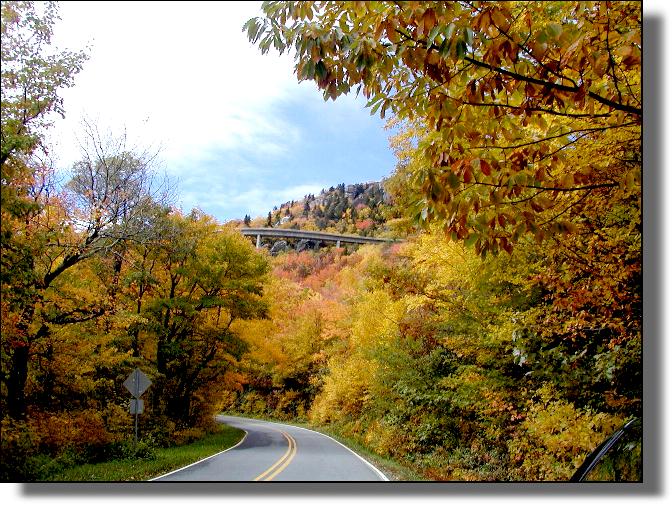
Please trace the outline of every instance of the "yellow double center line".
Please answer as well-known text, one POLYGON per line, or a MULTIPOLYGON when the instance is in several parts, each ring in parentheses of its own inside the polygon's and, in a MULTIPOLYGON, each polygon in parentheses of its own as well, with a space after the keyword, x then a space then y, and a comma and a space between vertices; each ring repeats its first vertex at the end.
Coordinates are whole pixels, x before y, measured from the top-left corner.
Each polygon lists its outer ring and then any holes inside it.
POLYGON ((270 481, 286 468, 294 457, 296 453, 297 449, 296 441, 290 435, 283 431, 279 431, 286 439, 288 443, 288 448, 284 455, 268 469, 254 479, 254 481, 270 481))

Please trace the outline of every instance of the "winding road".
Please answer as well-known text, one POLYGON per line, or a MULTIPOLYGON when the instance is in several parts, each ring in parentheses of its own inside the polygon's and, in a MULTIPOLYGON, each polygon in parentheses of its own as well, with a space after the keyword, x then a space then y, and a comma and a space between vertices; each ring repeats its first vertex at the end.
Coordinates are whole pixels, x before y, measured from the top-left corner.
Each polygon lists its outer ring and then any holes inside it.
POLYGON ((156 478, 151 481, 387 481, 385 475, 354 452, 328 436, 306 429, 289 425, 239 417, 227 416, 217 416, 218 421, 245 431, 246 435, 236 446, 183 468, 156 478))

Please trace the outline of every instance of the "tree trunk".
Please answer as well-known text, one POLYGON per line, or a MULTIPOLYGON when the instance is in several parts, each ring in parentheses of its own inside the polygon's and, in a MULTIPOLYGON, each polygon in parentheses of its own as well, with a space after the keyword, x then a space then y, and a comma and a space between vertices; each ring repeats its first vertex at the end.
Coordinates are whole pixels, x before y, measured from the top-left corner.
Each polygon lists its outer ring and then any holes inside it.
POLYGON ((157 341, 157 372, 165 375, 167 372, 167 360, 165 346, 166 348, 166 339, 159 334, 157 341))
MULTIPOLYGON (((30 349, 31 343, 38 339, 47 335, 49 328, 43 325, 35 336, 25 338, 14 347, 11 353, 10 364, 10 368, 6 383, 7 387, 7 414, 12 418, 19 420, 23 420, 26 416, 27 404, 25 391, 26 387, 28 373, 30 349)), ((20 332, 23 336, 30 336, 27 323, 32 321, 35 310, 35 304, 31 303, 22 311, 22 322, 19 326, 20 332)))
POLYGON ((8 415, 12 418, 19 420, 25 419, 26 415, 26 403, 25 388, 27 380, 29 353, 29 346, 27 343, 14 348, 11 358, 11 364, 7 384, 7 399, 8 415))
POLYGON ((140 357, 140 349, 139 334, 140 330, 136 326, 131 332, 131 336, 132 340, 131 342, 132 352, 132 357, 136 358, 140 357))

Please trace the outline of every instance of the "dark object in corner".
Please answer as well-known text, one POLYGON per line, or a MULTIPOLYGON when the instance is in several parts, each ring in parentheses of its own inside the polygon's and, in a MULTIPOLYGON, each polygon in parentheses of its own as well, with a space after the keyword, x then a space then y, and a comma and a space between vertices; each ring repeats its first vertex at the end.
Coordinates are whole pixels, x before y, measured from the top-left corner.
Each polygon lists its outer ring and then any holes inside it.
POLYGON ((641 447, 642 443, 642 424, 641 419, 636 418, 629 421, 600 444, 584 461, 571 478, 569 482, 600 481, 642 481, 641 447), (598 465, 609 465, 605 471, 610 477, 599 476, 589 478, 590 474, 598 465))

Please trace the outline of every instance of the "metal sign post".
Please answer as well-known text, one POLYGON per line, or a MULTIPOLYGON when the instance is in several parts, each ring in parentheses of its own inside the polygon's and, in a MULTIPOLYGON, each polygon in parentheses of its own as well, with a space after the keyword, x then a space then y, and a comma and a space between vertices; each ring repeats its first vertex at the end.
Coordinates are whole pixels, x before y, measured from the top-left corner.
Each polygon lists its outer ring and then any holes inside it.
POLYGON ((144 411, 144 401, 139 398, 147 389, 151 384, 151 380, 137 367, 126 379, 123 384, 126 388, 135 398, 131 399, 129 409, 130 413, 135 415, 135 442, 137 445, 138 437, 138 415, 144 411))

